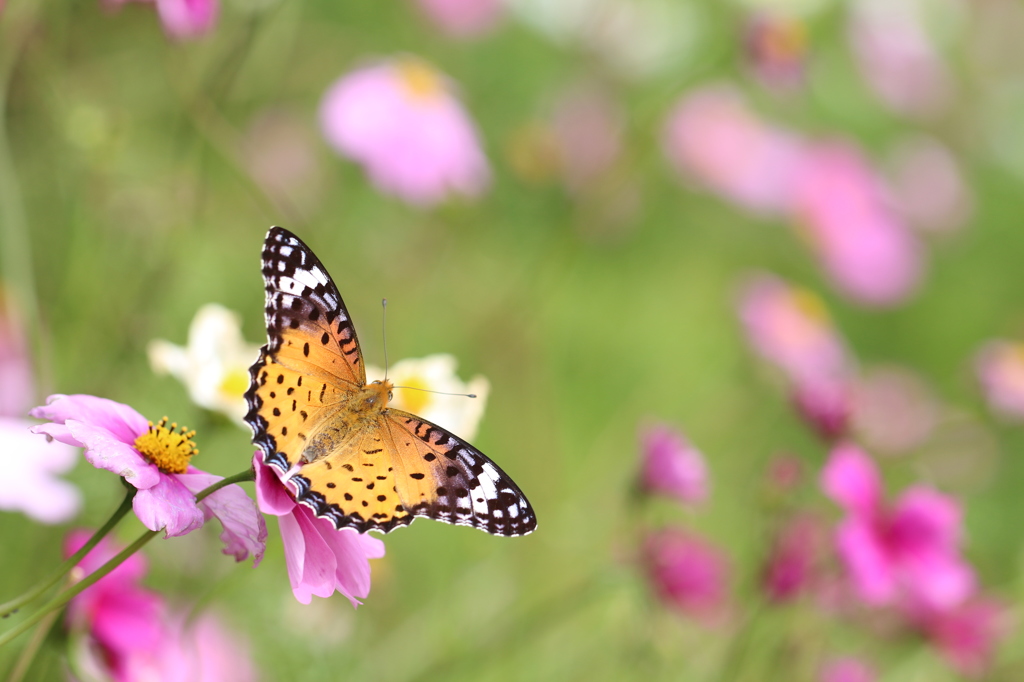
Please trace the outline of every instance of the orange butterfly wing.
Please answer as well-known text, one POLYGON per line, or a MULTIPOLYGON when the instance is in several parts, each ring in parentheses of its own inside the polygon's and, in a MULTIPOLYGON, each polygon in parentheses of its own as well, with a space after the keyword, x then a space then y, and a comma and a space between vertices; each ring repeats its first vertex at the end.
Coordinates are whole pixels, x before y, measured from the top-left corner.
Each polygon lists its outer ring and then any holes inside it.
POLYGON ((309 248, 287 230, 275 226, 268 232, 263 251, 263 273, 266 286, 266 318, 269 341, 250 370, 251 384, 246 396, 250 408, 246 418, 254 433, 253 442, 263 450, 264 462, 288 473, 294 464, 300 465, 288 481, 298 502, 311 508, 316 516, 330 519, 338 529, 389 531, 422 516, 451 524, 472 526, 496 535, 517 536, 536 529, 536 516, 522 491, 496 464, 466 442, 442 428, 404 411, 386 408, 369 420, 359 402, 366 396, 365 369, 350 316, 327 271, 309 248))
POLYGON ((311 507, 318 516, 331 519, 338 528, 351 527, 358 531, 377 530, 387 532, 396 527, 409 524, 417 517, 425 517, 451 524, 471 526, 496 535, 515 536, 528 534, 536 528, 536 516, 522 491, 496 464, 469 444, 442 428, 404 411, 388 409, 377 423, 335 450, 328 457, 303 466, 293 480, 297 487, 296 500, 311 507))
POLYGON ((298 238, 283 228, 273 226, 267 234, 262 252, 263 274, 266 296, 265 316, 269 342, 262 347, 259 359, 250 369, 250 387, 245 395, 249 408, 245 419, 254 431, 254 443, 264 451, 264 462, 286 472, 297 460, 313 430, 346 395, 365 385, 365 369, 355 330, 343 301, 327 271, 310 249, 298 238))

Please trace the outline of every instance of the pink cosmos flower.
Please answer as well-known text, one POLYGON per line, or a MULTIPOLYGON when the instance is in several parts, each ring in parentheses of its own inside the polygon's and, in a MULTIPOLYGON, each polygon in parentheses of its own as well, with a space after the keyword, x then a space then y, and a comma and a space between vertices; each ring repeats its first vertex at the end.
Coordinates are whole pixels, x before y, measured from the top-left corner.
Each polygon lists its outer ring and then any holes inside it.
MULTIPOLYGON (((72 599, 67 609, 66 622, 70 631, 85 633, 102 652, 103 665, 115 682, 127 682, 138 679, 133 673, 143 661, 158 656, 163 637, 162 624, 164 605, 159 595, 143 588, 139 584, 146 571, 146 562, 141 554, 135 553, 104 577, 72 599)), ((98 569, 122 549, 106 537, 82 559, 77 568, 82 572, 77 577, 83 578, 98 569)), ((92 533, 83 530, 70 533, 65 544, 65 555, 70 556, 85 544, 92 533)))
POLYGON ((51 421, 31 428, 32 432, 45 435, 62 443, 85 448, 85 458, 93 466, 113 472, 138 489, 133 501, 134 512, 149 530, 164 530, 167 537, 184 535, 202 526, 207 519, 215 516, 224 528, 221 537, 226 546, 224 551, 240 561, 251 554, 257 565, 263 554, 267 532, 265 524, 254 503, 238 485, 232 485, 221 489, 197 503, 194 495, 222 478, 202 471, 187 463, 194 451, 189 434, 179 433, 165 427, 163 422, 155 427, 131 407, 105 399, 87 395, 52 395, 46 405, 32 409, 31 416, 51 421))
POLYGON ((679 101, 669 114, 665 127, 663 145, 666 154, 679 173, 720 196, 750 211, 771 215, 780 213, 790 202, 795 174, 799 166, 803 144, 797 136, 772 126, 758 118, 747 106, 738 92, 728 86, 712 85, 690 92, 679 101))
MULTIPOLYGON (((72 599, 68 608, 66 622, 74 637, 81 636, 89 640, 86 646, 75 648, 80 652, 77 669, 88 668, 99 679, 111 678, 116 682, 135 682, 139 680, 160 680, 164 682, 248 682, 256 679, 255 669, 243 645, 220 625, 214 616, 203 614, 195 623, 187 623, 183 616, 170 616, 164 600, 157 594, 140 587, 139 583, 147 569, 142 554, 132 555, 110 573, 72 599)), ((106 537, 79 563, 77 576, 80 580, 97 569, 123 549, 106 537)), ((74 531, 65 544, 65 555, 71 555, 89 539, 88 531, 74 531)))
POLYGON ((35 425, 27 420, 0 417, 0 510, 19 511, 39 522, 49 524, 63 523, 76 515, 81 506, 81 494, 75 486, 57 476, 72 469, 78 458, 75 447, 57 442, 47 442, 33 435, 30 430, 35 425))
POLYGON ((849 657, 845 657, 829 660, 823 667, 819 678, 821 682, 874 682, 877 678, 877 674, 873 668, 861 660, 849 657))
POLYGON ((0 288, 0 417, 24 417, 35 400, 35 383, 25 333, 15 312, 6 308, 4 298, 4 292, 0 288))
POLYGON ((769 274, 758 274, 749 278, 740 295, 739 313, 748 341, 755 351, 782 371, 791 387, 794 401, 801 415, 826 438, 833 438, 842 433, 845 428, 850 407, 850 386, 852 381, 853 363, 843 341, 829 319, 823 303, 812 293, 791 286, 781 279, 769 274))
POLYGON ((904 138, 891 152, 888 175, 891 198, 894 205, 913 227, 922 233, 947 234, 962 228, 970 217, 973 206, 972 193, 957 159, 949 149, 938 141, 923 135, 904 138))
POLYGON ((219 13, 219 0, 104 0, 104 4, 110 7, 117 7, 131 1, 142 2, 154 2, 165 32, 173 38, 182 40, 196 38, 208 33, 215 26, 219 13))
POLYGON ((416 0, 416 3, 425 16, 438 28, 451 37, 467 39, 479 37, 493 30, 501 20, 504 10, 502 0, 416 0))
POLYGON ((313 595, 326 598, 337 591, 346 596, 355 607, 369 594, 371 578, 369 560, 384 557, 384 543, 379 539, 347 529, 337 530, 329 520, 316 517, 308 507, 296 503, 274 469, 263 464, 260 452, 254 455, 257 498, 261 511, 278 516, 291 587, 297 600, 304 604, 310 604, 313 595))
POLYGON ((858 379, 854 391, 852 421, 854 429, 863 443, 874 451, 886 454, 900 454, 910 452, 928 442, 939 423, 941 406, 925 381, 919 376, 908 369, 896 366, 882 366, 871 368, 858 379))
POLYGON ((707 468, 703 455, 678 431, 661 423, 644 428, 641 432, 642 466, 641 485, 647 492, 664 494, 675 498, 684 503, 699 504, 707 498, 709 485, 707 468))
POLYGON ((825 270, 840 291, 853 300, 866 305, 889 306, 903 302, 919 284, 923 266, 920 244, 884 201, 885 194, 880 181, 857 149, 844 144, 820 144, 804 153, 795 182, 790 209, 821 260, 825 270))
POLYGON ((762 578, 762 586, 769 599, 774 602, 782 602, 789 601, 799 596, 815 580, 818 564, 824 554, 823 547, 824 536, 822 527, 818 519, 807 514, 798 514, 784 523, 774 540, 762 578))
POLYGON ((910 602, 923 604, 930 608, 943 609, 954 607, 970 595, 974 588, 974 574, 960 556, 961 512, 957 501, 921 485, 908 488, 892 506, 884 504, 881 479, 872 460, 854 445, 843 444, 834 448, 822 473, 821 484, 824 491, 845 510, 846 516, 837 529, 836 539, 838 551, 849 573, 858 596, 867 604, 875 606, 910 602))
POLYGON ((676 529, 663 529, 648 536, 644 544, 644 559, 649 579, 658 596, 669 606, 684 614, 710 624, 723 617, 727 598, 728 562, 721 550, 695 535, 676 529))
POLYGON ((320 109, 321 126, 327 141, 341 154, 361 164, 379 190, 420 206, 430 206, 441 202, 451 194, 480 195, 488 184, 490 173, 487 161, 482 152, 475 127, 454 93, 454 88, 445 76, 423 61, 407 57, 366 66, 346 75, 332 85, 323 98, 320 109))
POLYGON ((952 92, 952 78, 935 45, 925 28, 921 5, 910 0, 858 0, 851 3, 852 13, 848 34, 857 62, 863 77, 882 103, 898 113, 917 116, 930 114, 940 110, 949 102, 952 92))
POLYGON ((1017 421, 1024 420, 1024 344, 1001 340, 994 340, 985 344, 975 357, 975 371, 989 406, 993 411, 1006 418, 1017 421))
POLYGON ((563 94, 556 103, 552 119, 553 140, 564 182, 570 191, 577 192, 593 186, 615 163, 621 155, 623 144, 624 116, 618 103, 604 90, 592 85, 577 85, 563 94))
POLYGON ((974 679, 981 679, 990 668, 998 641, 1007 635, 1009 611, 1005 605, 991 598, 977 596, 951 609, 938 609, 918 608, 909 614, 911 618, 929 638, 949 664, 963 676, 974 679))

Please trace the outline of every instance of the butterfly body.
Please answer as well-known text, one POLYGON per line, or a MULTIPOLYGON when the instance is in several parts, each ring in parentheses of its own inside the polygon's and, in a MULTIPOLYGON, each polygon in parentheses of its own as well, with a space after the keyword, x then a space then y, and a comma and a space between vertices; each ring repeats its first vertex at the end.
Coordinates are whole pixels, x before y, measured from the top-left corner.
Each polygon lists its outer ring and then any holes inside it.
POLYGON ((266 464, 276 467, 297 501, 342 529, 389 531, 422 516, 452 524, 473 526, 494 534, 512 536, 533 532, 537 520, 528 501, 513 481, 485 455, 443 428, 404 411, 388 407, 394 387, 386 380, 367 383, 362 356, 348 312, 329 274, 309 248, 286 229, 274 227, 267 233, 263 253, 268 342, 250 371, 251 383, 246 395, 249 411, 246 416, 266 464))

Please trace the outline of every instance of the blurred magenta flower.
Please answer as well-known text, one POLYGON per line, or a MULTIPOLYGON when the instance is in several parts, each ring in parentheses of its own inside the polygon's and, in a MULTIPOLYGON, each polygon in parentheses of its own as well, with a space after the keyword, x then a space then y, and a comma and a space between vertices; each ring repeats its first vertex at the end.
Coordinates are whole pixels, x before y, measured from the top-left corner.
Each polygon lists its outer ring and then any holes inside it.
POLYGON ((132 1, 139 2, 153 2, 155 6, 165 32, 173 38, 183 40, 197 38, 209 32, 215 25, 219 15, 219 0, 102 0, 106 6, 115 8, 132 1))
POLYGON ((926 382, 918 375, 910 370, 899 366, 879 366, 867 370, 858 378, 854 391, 852 418, 853 428, 862 442, 874 452, 889 454, 900 454, 907 453, 926 444, 938 426, 941 410, 941 405, 926 382))
POLYGON ((807 31, 803 20, 786 13, 769 11, 757 11, 749 17, 746 23, 743 40, 748 67, 756 79, 767 87, 782 90, 794 89, 804 84, 807 56, 807 31))
POLYGON ((914 236, 887 205, 881 182, 858 150, 846 144, 827 143, 814 146, 804 154, 795 185, 791 210, 801 229, 820 259, 824 269, 839 290, 854 301, 871 306, 890 306, 902 302, 914 291, 920 279, 923 267, 921 248, 914 236))
POLYGON ((224 552, 241 560, 252 554, 257 564, 262 556, 266 537, 265 524, 254 503, 238 485, 229 485, 197 503, 194 495, 222 478, 199 470, 189 464, 190 457, 197 453, 191 440, 195 432, 175 431, 175 423, 168 430, 165 419, 155 427, 131 407, 109 400, 87 395, 52 395, 46 405, 32 409, 31 416, 51 421, 31 428, 32 432, 45 435, 68 445, 85 448, 84 457, 93 466, 113 472, 138 489, 133 501, 133 508, 140 521, 151 530, 164 530, 167 537, 184 535, 201 527, 207 518, 216 517, 223 526, 222 538, 226 546, 224 552))
POLYGON ((789 383, 797 409, 814 428, 827 438, 834 438, 844 431, 849 413, 853 363, 843 341, 829 319, 825 306, 814 293, 791 286, 778 277, 768 274, 757 274, 750 277, 740 291, 739 314, 749 343, 756 353, 780 369, 789 383))
POLYGON ((30 433, 34 423, 24 420, 0 417, 0 510, 21 512, 38 522, 49 524, 63 523, 74 517, 81 507, 82 501, 78 488, 57 476, 73 468, 77 460, 76 448, 63 443, 45 441, 30 433))
POLYGON ((707 498, 709 485, 707 468, 703 455, 686 438, 682 433, 664 424, 655 424, 641 429, 641 445, 642 461, 641 484, 646 492, 663 494, 675 498, 684 504, 699 504, 707 498))
POLYGON ((850 657, 834 658, 823 665, 819 678, 820 682, 874 682, 877 678, 877 674, 871 666, 861 660, 850 657))
POLYGON ((457 38, 474 38, 479 37, 493 30, 501 20, 504 12, 503 0, 415 0, 424 15, 438 28, 447 35, 457 38))
POLYGON ((909 614, 911 618, 929 638, 949 664, 960 674, 971 679, 982 679, 991 666, 999 640, 1005 637, 1009 630, 1010 611, 1006 605, 987 597, 977 596, 951 609, 936 609, 920 608, 909 614))
POLYGON ((556 102, 552 119, 552 131, 560 169, 566 185, 570 191, 579 191, 590 187, 615 164, 621 155, 623 146, 624 115, 620 106, 607 91, 593 85, 578 85, 564 92, 556 102))
POLYGON ((656 593, 667 605, 683 614, 709 624, 715 623, 724 615, 728 596, 728 561, 722 551, 701 538, 686 531, 675 529, 663 529, 648 535, 644 543, 643 554, 648 577, 656 593))
MULTIPOLYGON (((66 622, 73 635, 85 636, 94 646, 82 647, 86 652, 98 647, 100 655, 93 662, 116 682, 133 682, 144 678, 138 674, 153 660, 158 659, 164 636, 162 626, 164 603, 159 595, 141 587, 140 582, 146 571, 145 558, 136 552, 105 576, 73 598, 67 607, 66 622)), ((105 538, 82 559, 72 576, 79 580, 94 572, 124 548, 105 538)), ((92 534, 81 529, 68 535, 64 550, 65 556, 70 556, 84 545, 92 534)))
POLYGON ((837 549, 848 571, 857 594, 868 605, 877 606, 902 603, 919 603, 934 609, 952 608, 968 597, 975 587, 973 572, 960 556, 961 510, 956 501, 932 489, 918 485, 907 489, 891 507, 882 500, 882 483, 874 462, 856 446, 843 444, 834 448, 822 473, 821 484, 825 493, 844 509, 846 516, 836 531, 837 549))
POLYGON ((952 93, 952 78, 933 40, 926 30, 922 13, 925 4, 910 0, 857 0, 851 3, 851 17, 848 29, 848 36, 862 76, 884 105, 897 113, 919 116, 933 114, 942 109, 950 100, 952 93))
MULTIPOLYGON (((258 678, 244 645, 209 614, 204 614, 191 624, 182 616, 171 616, 163 599, 157 594, 141 587, 140 582, 146 571, 145 559, 136 552, 107 575, 72 599, 65 618, 74 643, 83 637, 82 646, 72 646, 76 672, 89 671, 91 679, 111 679, 115 682, 137 682, 144 680, 167 682, 249 682, 258 678)), ((123 549, 106 537, 79 564, 73 576, 80 580, 99 568, 123 549)), ((92 533, 76 531, 70 534, 65 544, 65 555, 71 555, 85 544, 92 533)))
POLYGON ((0 417, 25 417, 36 400, 34 376, 25 333, 15 309, 5 299, 4 289, 0 286, 0 417))
POLYGON ((415 205, 430 206, 439 203, 452 194, 475 196, 481 194, 489 183, 490 172, 473 123, 455 95, 453 86, 445 76, 423 61, 412 57, 402 57, 360 68, 346 75, 332 85, 323 98, 320 109, 321 126, 327 140, 339 153, 361 164, 378 189, 415 205))
POLYGON ((819 564, 825 553, 825 536, 824 529, 818 518, 805 513, 799 513, 786 521, 774 539, 762 577, 762 586, 769 599, 774 602, 785 602, 794 599, 810 587, 815 579, 819 564))
POLYGON ((315 517, 311 509, 295 502, 273 468, 264 465, 258 451, 254 456, 257 498, 261 512, 278 516, 290 582, 295 598, 303 604, 310 604, 313 595, 326 598, 338 590, 356 607, 369 594, 371 578, 369 560, 384 557, 385 545, 380 539, 348 529, 337 530, 329 520, 315 517))
POLYGON ((668 115, 663 136, 663 146, 666 154, 678 172, 684 177, 725 199, 751 211, 772 215, 782 212, 790 203, 795 175, 800 165, 803 144, 798 137, 762 121, 748 107, 739 93, 728 85, 709 85, 689 92, 679 100, 668 115))
POLYGON ((1024 344, 1016 343, 1004 340, 993 340, 985 344, 977 354, 975 360, 975 371, 990 409, 1003 417, 1017 421, 1024 420, 1024 344))
POLYGON ((888 168, 889 186, 892 203, 912 227, 923 233, 947 234, 962 228, 970 217, 973 207, 973 197, 958 161, 951 151, 937 140, 923 135, 918 135, 902 139, 890 153, 888 168))

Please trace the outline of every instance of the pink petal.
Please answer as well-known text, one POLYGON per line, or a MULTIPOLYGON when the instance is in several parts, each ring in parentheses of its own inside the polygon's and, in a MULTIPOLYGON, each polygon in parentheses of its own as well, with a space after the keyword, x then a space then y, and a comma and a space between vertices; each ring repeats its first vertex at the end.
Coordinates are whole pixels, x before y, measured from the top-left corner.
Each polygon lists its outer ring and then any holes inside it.
POLYGON ((135 448, 117 438, 105 428, 69 419, 65 424, 74 439, 80 442, 85 449, 84 455, 87 461, 95 467, 113 472, 138 488, 146 489, 158 484, 161 474, 158 468, 143 458, 135 448))
MULTIPOLYGON (((237 561, 242 561, 251 554, 254 558, 254 566, 258 565, 264 553, 267 536, 267 530, 265 522, 256 505, 239 485, 230 485, 219 490, 198 503, 208 519, 211 515, 219 520, 223 528, 220 538, 225 544, 224 554, 234 555, 237 561)), ((187 474, 178 474, 174 477, 195 495, 224 478, 212 475, 191 467, 187 474)))
POLYGON ((295 513, 279 517, 279 525, 281 532, 290 581, 294 595, 300 603, 309 604, 313 595, 325 598, 331 596, 335 590, 335 574, 337 567, 333 551, 315 527, 313 514, 309 509, 301 505, 296 505, 295 513))
POLYGON ((156 0, 157 10, 164 28, 169 35, 178 39, 186 39, 198 37, 213 29, 219 14, 219 3, 215 0, 156 0))
POLYGON ((263 463, 261 452, 256 452, 253 459, 253 464, 256 475, 255 483, 257 500, 260 511, 277 516, 283 516, 291 514, 296 506, 294 499, 290 496, 285 486, 280 481, 274 468, 263 463))
POLYGON ((58 442, 48 442, 29 431, 33 424, 27 420, 0 417, 0 509, 21 512, 42 523, 53 524, 65 522, 74 516, 81 507, 81 495, 75 486, 56 476, 69 470, 78 462, 77 448, 58 442))
POLYGON ((165 537, 172 537, 184 535, 201 527, 205 520, 203 511, 197 506, 194 495, 172 475, 160 474, 158 484, 137 492, 133 502, 133 507, 137 516, 144 525, 151 530, 165 529, 165 537))
POLYGON ((827 662, 821 671, 820 682, 874 682, 877 678, 877 673, 867 664, 857 659, 851 658, 840 658, 827 662))
POLYGON ((852 444, 840 444, 833 449, 822 473, 821 484, 824 491, 849 513, 867 517, 874 517, 878 512, 881 494, 881 482, 875 465, 868 455, 852 444))
POLYGON ((141 650, 152 652, 158 651, 163 641, 162 619, 164 604, 162 598, 157 594, 140 589, 133 585, 122 585, 120 589, 107 589, 93 611, 92 634, 109 650, 113 650, 121 654, 129 652, 136 653, 141 650))
POLYGON ((30 413, 35 418, 61 423, 71 420, 82 422, 107 430, 117 439, 124 443, 131 443, 148 428, 148 421, 131 407, 110 400, 89 395, 65 395, 58 394, 48 397, 46 405, 34 408, 30 413))
POLYGON ((962 515, 959 503, 950 497, 926 487, 916 486, 907 489, 899 499, 892 514, 890 533, 893 537, 893 541, 909 552, 925 549, 953 550, 959 545, 962 522, 962 515))
POLYGON ((976 582, 973 569, 958 556, 946 551, 921 551, 901 557, 905 575, 906 589, 910 598, 936 609, 949 609, 962 603, 976 591, 976 582))
POLYGON ((334 554, 337 565, 335 574, 337 590, 349 599, 354 607, 361 603, 357 600, 368 597, 371 584, 371 573, 368 558, 383 558, 385 551, 384 544, 380 539, 356 532, 350 529, 336 530, 332 523, 324 519, 316 519, 315 522, 321 535, 334 554))
POLYGON ((854 587, 860 598, 870 605, 881 605, 891 603, 896 595, 897 584, 896 569, 872 527, 858 519, 850 519, 840 524, 836 535, 837 549, 849 572, 854 587))
POLYGON ((643 458, 642 483, 647 490, 666 494, 675 497, 685 503, 699 503, 706 499, 708 492, 707 468, 702 454, 688 442, 682 434, 664 425, 655 425, 644 430, 641 435, 643 458))

